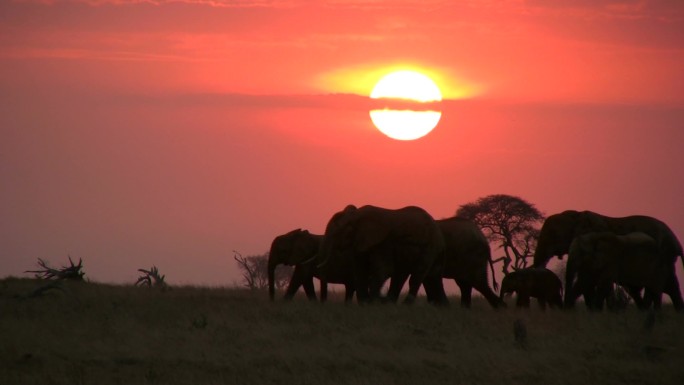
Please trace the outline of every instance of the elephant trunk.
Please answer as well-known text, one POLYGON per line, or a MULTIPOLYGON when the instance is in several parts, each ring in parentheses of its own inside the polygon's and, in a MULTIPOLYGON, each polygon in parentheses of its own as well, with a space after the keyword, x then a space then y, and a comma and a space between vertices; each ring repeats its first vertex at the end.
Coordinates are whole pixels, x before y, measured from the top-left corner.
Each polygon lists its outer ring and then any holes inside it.
POLYGON ((315 268, 319 273, 324 276, 324 272, 328 269, 328 265, 331 248, 331 244, 330 240, 326 237, 320 242, 318 252, 315 254, 314 259, 315 268))
POLYGON ((577 294, 579 289, 575 283, 575 280, 579 266, 583 251, 578 238, 572 244, 569 251, 569 254, 566 266, 565 277, 564 304, 567 307, 572 307, 578 295, 577 294))
POLYGON ((574 264, 570 258, 566 267, 565 283, 564 298, 564 305, 567 307, 572 307, 577 297, 576 293, 580 290, 575 283, 575 277, 576 273, 574 264))
POLYGON ((269 259, 268 268, 268 277, 269 293, 269 297, 271 301, 274 301, 275 293, 275 270, 278 264, 277 261, 276 261, 269 259))
POLYGON ((511 278, 513 277, 505 276, 502 281, 501 284, 500 290, 499 299, 503 302, 505 295, 509 293, 509 292, 513 292, 513 287, 511 287, 511 278))
POLYGON ((553 256, 551 252, 550 253, 551 242, 550 238, 544 234, 542 229, 534 255, 533 260, 533 267, 546 267, 547 263, 553 256))
POLYGON ((494 265, 490 255, 488 259, 492 276, 492 281, 493 287, 495 291, 499 289, 498 284, 496 280, 495 272, 494 269, 494 265))

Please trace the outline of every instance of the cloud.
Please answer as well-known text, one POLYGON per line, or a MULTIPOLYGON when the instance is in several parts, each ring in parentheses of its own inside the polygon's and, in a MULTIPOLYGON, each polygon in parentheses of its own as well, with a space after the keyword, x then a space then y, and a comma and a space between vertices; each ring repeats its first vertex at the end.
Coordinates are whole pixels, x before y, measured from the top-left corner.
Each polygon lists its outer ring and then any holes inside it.
POLYGON ((386 108, 402 110, 439 110, 444 106, 458 104, 458 101, 450 101, 427 103, 422 103, 406 100, 394 99, 371 99, 365 95, 336 93, 328 94, 272 95, 257 95, 228 93, 230 94, 187 94, 165 99, 157 99, 182 105, 200 105, 229 106, 233 108, 301 108, 359 111, 368 111, 372 109, 381 109, 386 108))
POLYGON ((314 5, 311 1, 297 0, 14 0, 18 2, 46 4, 50 5, 63 3, 85 3, 93 6, 114 5, 149 4, 155 5, 178 4, 189 4, 227 8, 287 8, 300 6, 317 5, 322 5, 335 7, 358 8, 412 8, 417 7, 436 6, 448 4, 448 1, 438 0, 425 0, 421 1, 417 0, 377 0, 373 1, 365 0, 333 0, 316 2, 314 5))
POLYGON ((94 6, 143 4, 160 5, 171 4, 176 3, 202 5, 215 7, 236 8, 271 7, 289 7, 300 3, 296 1, 276 0, 17 0, 18 2, 46 4, 51 5, 55 4, 76 3, 82 3, 94 6))
POLYGON ((537 0, 526 0, 522 9, 528 12, 553 15, 558 14, 587 20, 614 19, 632 20, 651 19, 670 22, 684 19, 684 2, 673 0, 668 1, 630 0, 583 0, 560 2, 537 0))
POLYGON ((19 59, 59 59, 82 60, 132 61, 191 61, 191 59, 183 56, 149 53, 126 51, 110 51, 91 49, 47 48, 26 48, 24 49, 12 48, 4 50, 0 55, 0 58, 19 59))
POLYGON ((619 19, 652 18, 671 20, 681 20, 684 16, 684 2, 677 0, 585 0, 563 1, 529 0, 512 0, 504 2, 492 0, 475 0, 458 2, 439 0, 329 0, 314 3, 302 0, 14 0, 20 3, 33 3, 53 5, 58 4, 81 3, 93 6, 149 4, 158 6, 170 4, 185 4, 226 8, 285 8, 309 6, 322 6, 338 8, 383 9, 395 9, 416 8, 424 10, 445 9, 474 9, 485 10, 496 13, 541 14, 561 14, 583 18, 615 18, 619 19))

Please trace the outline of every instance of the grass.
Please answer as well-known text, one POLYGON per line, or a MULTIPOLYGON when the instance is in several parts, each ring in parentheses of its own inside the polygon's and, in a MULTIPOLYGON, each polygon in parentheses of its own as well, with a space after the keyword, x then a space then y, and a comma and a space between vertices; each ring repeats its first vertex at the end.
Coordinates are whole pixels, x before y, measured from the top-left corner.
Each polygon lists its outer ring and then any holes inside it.
POLYGON ((339 297, 324 305, 306 302, 300 292, 294 302, 268 302, 267 293, 225 288, 173 287, 165 291, 139 287, 66 282, 61 290, 52 289, 39 298, 26 296, 45 282, 10 278, 0 281, 0 384, 448 384, 561 384, 590 383, 613 384, 684 384, 684 316, 667 307, 657 316, 653 331, 642 330, 647 314, 631 308, 621 313, 587 313, 581 306, 573 311, 551 311, 507 309, 496 312, 478 297, 470 310, 460 308, 456 297, 449 308, 434 308, 421 301, 413 306, 345 306, 339 297), (520 318, 528 328, 526 349, 514 342, 513 323, 520 318))

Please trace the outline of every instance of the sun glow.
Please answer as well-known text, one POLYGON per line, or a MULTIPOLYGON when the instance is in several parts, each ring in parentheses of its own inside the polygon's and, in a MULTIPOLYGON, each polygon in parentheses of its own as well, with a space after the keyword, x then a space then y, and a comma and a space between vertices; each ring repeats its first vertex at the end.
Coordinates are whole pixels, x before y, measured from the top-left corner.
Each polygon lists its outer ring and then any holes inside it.
MULTIPOLYGON (((412 140, 420 138, 426 135, 436 127, 441 117, 441 112, 432 110, 396 109, 385 108, 370 110, 370 116, 373 123, 381 132, 391 138, 401 140, 412 140)), ((437 102, 442 100, 441 92, 435 83, 427 76, 417 72, 404 70, 390 73, 377 82, 370 95, 371 99, 398 99, 416 102, 417 108, 420 103, 437 102)))
POLYGON ((374 99, 381 98, 397 98, 413 100, 419 102, 442 101, 442 96, 439 89, 435 83, 427 76, 417 72, 404 70, 391 73, 380 79, 371 92, 370 97, 374 99))

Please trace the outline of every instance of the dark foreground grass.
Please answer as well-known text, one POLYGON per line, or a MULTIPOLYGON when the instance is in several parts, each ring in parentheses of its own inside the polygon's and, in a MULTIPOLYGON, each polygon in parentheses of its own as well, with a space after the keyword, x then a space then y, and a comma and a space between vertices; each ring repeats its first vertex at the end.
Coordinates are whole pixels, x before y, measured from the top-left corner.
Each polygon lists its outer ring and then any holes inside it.
POLYGON ((647 314, 631 308, 622 313, 590 314, 580 307, 573 311, 506 310, 494 311, 484 302, 477 300, 471 310, 460 309, 455 297, 450 308, 434 308, 421 302, 413 306, 346 306, 338 300, 323 305, 302 301, 269 303, 266 293, 220 288, 174 287, 166 291, 88 283, 65 285, 64 290, 51 290, 41 297, 27 298, 27 294, 45 282, 23 279, 0 279, 0 384, 395 384, 684 384, 684 316, 667 307, 657 316, 652 331, 642 330, 647 314), (522 347, 514 341, 513 324, 519 318, 527 328, 527 347, 522 347))

